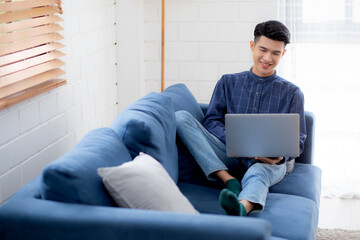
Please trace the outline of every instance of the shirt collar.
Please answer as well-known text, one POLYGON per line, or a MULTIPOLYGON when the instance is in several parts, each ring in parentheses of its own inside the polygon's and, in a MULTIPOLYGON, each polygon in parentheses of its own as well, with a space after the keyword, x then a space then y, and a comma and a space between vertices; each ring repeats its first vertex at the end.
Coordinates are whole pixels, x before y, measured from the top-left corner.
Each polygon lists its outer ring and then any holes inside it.
POLYGON ((257 81, 265 82, 266 81, 270 81, 274 80, 277 77, 276 70, 273 75, 266 77, 262 77, 258 76, 252 72, 252 67, 249 72, 249 74, 251 77, 253 79, 257 81))

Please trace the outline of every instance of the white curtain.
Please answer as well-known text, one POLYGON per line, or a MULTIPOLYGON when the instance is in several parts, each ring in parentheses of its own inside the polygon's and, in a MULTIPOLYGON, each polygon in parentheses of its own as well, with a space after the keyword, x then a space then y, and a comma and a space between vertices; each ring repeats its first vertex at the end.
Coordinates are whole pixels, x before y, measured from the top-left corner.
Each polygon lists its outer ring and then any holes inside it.
POLYGON ((321 168, 323 173, 322 182, 322 195, 326 197, 353 198, 360 198, 360 0, 280 0, 280 20, 288 26, 292 35, 291 43, 287 48, 287 52, 278 70, 279 74, 300 87, 305 95, 305 109, 314 113, 316 118, 315 133, 315 147, 314 158, 315 164, 321 168))

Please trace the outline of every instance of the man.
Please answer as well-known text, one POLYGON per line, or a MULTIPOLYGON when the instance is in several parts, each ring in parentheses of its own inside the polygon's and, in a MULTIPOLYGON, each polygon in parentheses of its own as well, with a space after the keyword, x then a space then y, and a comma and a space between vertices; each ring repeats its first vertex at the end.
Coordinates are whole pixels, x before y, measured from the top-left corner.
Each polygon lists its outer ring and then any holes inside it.
POLYGON ((286 51, 285 47, 290 41, 290 33, 286 26, 278 21, 269 21, 257 24, 254 31, 254 40, 249 42, 253 57, 253 65, 250 70, 234 74, 223 75, 216 85, 206 114, 201 124, 185 111, 176 112, 177 126, 177 133, 204 172, 208 179, 213 180, 219 179, 224 183, 225 187, 220 194, 219 200, 221 205, 229 215, 245 216, 253 210, 260 210, 264 208, 269 187, 281 181, 286 174, 293 170, 294 159, 281 157, 275 158, 230 158, 226 156, 225 128, 224 124, 225 114, 230 113, 298 113, 300 117, 300 152, 302 152, 306 136, 303 93, 298 87, 277 75, 275 69, 286 51), (246 171, 240 183, 237 179, 245 167, 246 171))

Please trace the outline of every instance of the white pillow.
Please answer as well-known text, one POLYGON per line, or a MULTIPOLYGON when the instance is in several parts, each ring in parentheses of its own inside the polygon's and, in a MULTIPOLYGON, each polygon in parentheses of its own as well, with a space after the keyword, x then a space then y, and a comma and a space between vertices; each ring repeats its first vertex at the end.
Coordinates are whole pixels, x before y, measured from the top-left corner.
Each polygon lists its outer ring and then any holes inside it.
POLYGON ((157 210, 164 211, 198 214, 192 205, 184 195, 180 191, 175 183, 160 163, 152 157, 141 152, 133 161, 128 162, 116 167, 107 167, 98 169, 98 173, 102 178, 105 186, 116 203, 122 207, 157 210))

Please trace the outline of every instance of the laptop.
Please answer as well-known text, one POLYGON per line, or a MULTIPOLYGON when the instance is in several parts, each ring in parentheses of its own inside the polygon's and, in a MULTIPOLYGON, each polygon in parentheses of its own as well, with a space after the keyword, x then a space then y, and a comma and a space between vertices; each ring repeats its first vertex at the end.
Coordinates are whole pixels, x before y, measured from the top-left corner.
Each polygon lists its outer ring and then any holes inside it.
POLYGON ((225 114, 226 146, 227 157, 299 157, 299 142, 300 120, 299 114, 225 114))

